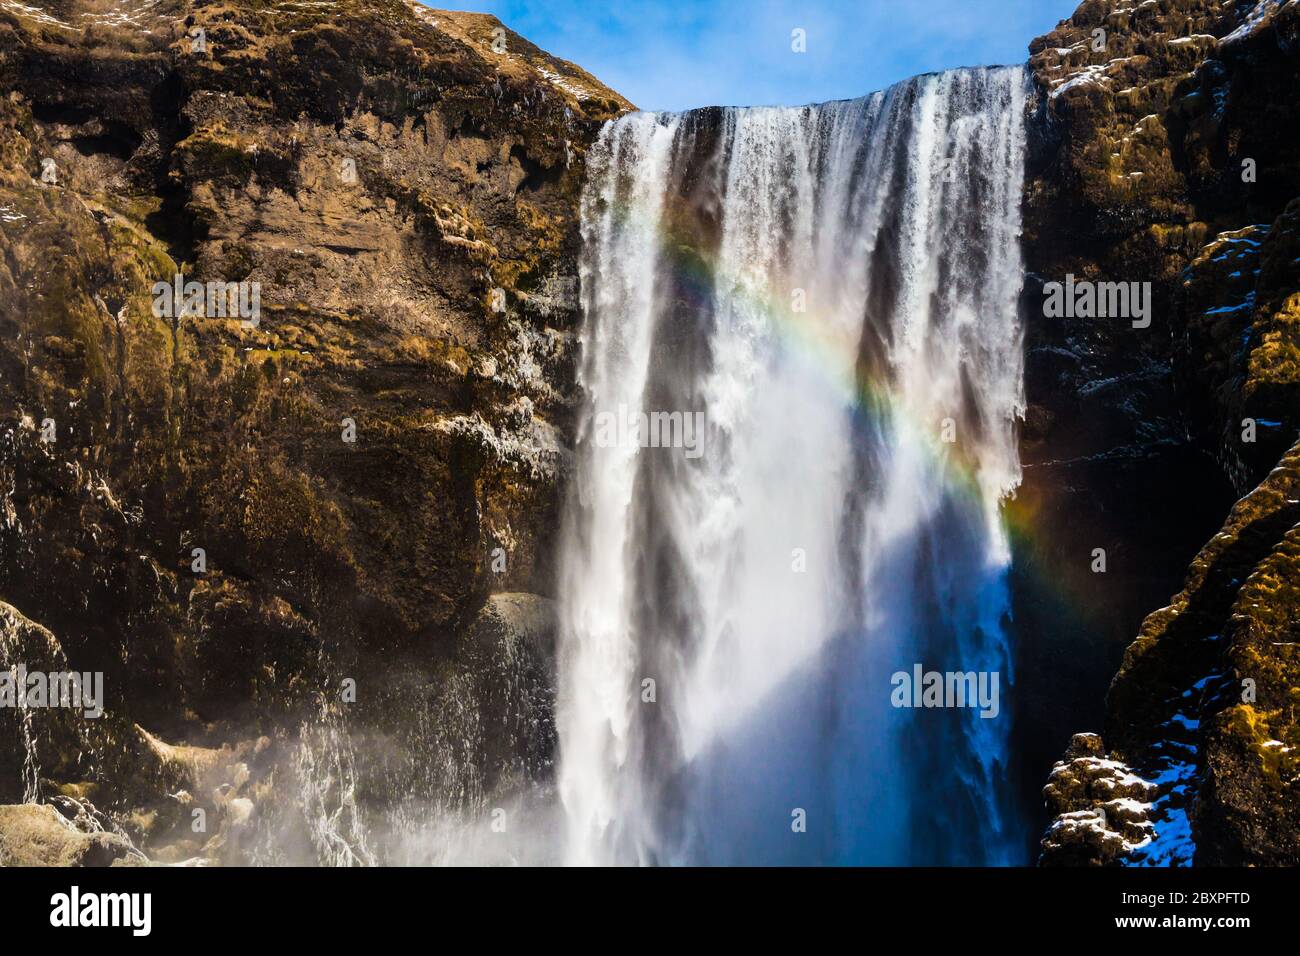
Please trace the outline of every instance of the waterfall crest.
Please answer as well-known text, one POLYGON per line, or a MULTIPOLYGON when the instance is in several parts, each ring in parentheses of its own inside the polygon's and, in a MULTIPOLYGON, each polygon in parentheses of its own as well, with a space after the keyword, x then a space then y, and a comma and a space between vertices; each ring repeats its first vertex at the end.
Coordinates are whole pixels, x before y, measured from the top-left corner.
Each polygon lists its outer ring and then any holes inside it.
POLYGON ((567 822, 566 858, 573 863, 1007 863, 1022 858, 1004 779, 1010 708, 989 720, 970 708, 908 710, 891 705, 891 675, 914 669, 999 674, 1004 691, 1011 680, 1006 575, 1010 554, 1000 506, 1021 480, 1014 423, 1023 414, 1020 221, 1027 77, 1018 66, 923 76, 861 99, 800 108, 707 109, 681 114, 631 114, 607 125, 590 154, 582 208, 583 404, 563 543, 558 782, 567 822))

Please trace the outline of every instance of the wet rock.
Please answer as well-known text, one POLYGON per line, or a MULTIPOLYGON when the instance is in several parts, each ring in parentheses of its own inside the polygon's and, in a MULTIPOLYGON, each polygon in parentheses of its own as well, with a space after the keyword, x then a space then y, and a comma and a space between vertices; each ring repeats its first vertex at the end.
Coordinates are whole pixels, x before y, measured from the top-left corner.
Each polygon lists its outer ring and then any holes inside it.
POLYGON ((507 659, 527 658, 528 666, 544 669, 554 666, 556 646, 556 601, 534 594, 519 592, 491 594, 471 626, 468 637, 474 646, 472 653, 507 659))
POLYGON ((466 640, 455 666, 474 687, 483 752, 481 764, 490 789, 502 785, 518 787, 531 780, 545 780, 549 775, 556 743, 555 714, 557 620, 555 601, 533 594, 514 592, 491 595, 469 629, 466 640))

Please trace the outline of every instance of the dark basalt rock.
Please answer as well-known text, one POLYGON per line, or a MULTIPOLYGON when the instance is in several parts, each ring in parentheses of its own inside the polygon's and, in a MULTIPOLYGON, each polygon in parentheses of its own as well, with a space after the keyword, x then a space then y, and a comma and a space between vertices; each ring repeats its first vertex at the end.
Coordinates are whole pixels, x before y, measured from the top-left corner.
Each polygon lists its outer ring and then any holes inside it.
MULTIPOLYGON (((1152 840, 1181 843, 1171 862, 1204 865, 1294 865, 1300 861, 1300 749, 1300 725, 1296 718, 1300 665, 1293 638, 1300 614, 1300 448, 1296 446, 1256 489, 1234 506, 1225 525, 1194 560, 1182 591, 1164 608, 1149 615, 1109 689, 1104 752, 1099 738, 1089 736, 1091 764, 1121 769, 1147 795, 1139 797, 1152 840), (1190 839, 1169 838, 1187 823, 1190 839)), ((1059 779, 1081 763, 1073 745, 1043 791, 1055 819, 1043 840, 1043 863, 1078 863, 1078 850, 1059 838, 1071 822, 1105 807, 1110 795, 1061 786, 1059 779)), ((1114 834, 1103 826, 1090 844, 1100 855, 1088 862, 1123 862, 1143 841, 1130 839, 1101 851, 1114 834)))
MULTIPOLYGON (((1032 271, 1046 282, 1063 277, 1152 282, 1157 307, 1150 330, 1131 329, 1127 322, 1043 320, 1031 288, 1027 381, 1031 406, 1025 437, 1027 480, 1021 504, 1052 543, 1027 542, 1018 555, 1053 569, 1045 577, 1090 609, 1063 629, 1050 617, 1064 602, 1019 570, 1027 694, 1070 687, 1085 668, 1072 660, 1102 661, 1134 632, 1141 613, 1164 603, 1179 571, 1238 497, 1256 487, 1194 563, 1183 591, 1171 607, 1148 616, 1096 716, 1110 750, 1101 757, 1160 784, 1147 809, 1155 840, 1105 821, 1090 827, 1078 822, 1104 805, 1103 796, 1060 786, 1081 762, 1075 753, 1058 765, 1045 792, 1053 821, 1043 841, 1044 863, 1112 863, 1159 852, 1160 840, 1190 818, 1190 838, 1175 863, 1294 863, 1293 771, 1282 757, 1294 731, 1293 703, 1272 702, 1264 716, 1232 704, 1231 682, 1252 676, 1237 663, 1245 657, 1274 680, 1287 650, 1246 651, 1237 636, 1238 614, 1267 613, 1272 630, 1293 629, 1297 610, 1281 588, 1256 593, 1256 605, 1241 605, 1249 581, 1285 559, 1291 508, 1276 499, 1298 430, 1295 220, 1300 174, 1294 98, 1278 93, 1300 88, 1300 12, 1294 5, 1180 0, 1120 6, 1091 0, 1052 33, 1031 44, 1031 65, 1042 99, 1038 124, 1045 128, 1026 195, 1026 251, 1032 271), (1107 574, 1082 574, 1094 546, 1111 552, 1107 574), (1098 29, 1105 31, 1103 51, 1091 44, 1098 29)), ((1101 685, 1088 673, 1089 693, 1099 705, 1101 685)))

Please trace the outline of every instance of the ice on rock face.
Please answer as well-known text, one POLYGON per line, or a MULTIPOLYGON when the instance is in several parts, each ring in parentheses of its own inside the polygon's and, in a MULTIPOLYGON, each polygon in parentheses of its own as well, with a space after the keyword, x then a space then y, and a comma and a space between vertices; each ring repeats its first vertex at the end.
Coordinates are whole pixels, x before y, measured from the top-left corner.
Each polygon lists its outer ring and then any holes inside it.
POLYGON ((1227 45, 1235 43, 1247 38, 1263 27, 1268 20, 1286 5, 1295 5, 1298 0, 1259 0, 1247 13, 1244 20, 1236 29, 1219 40, 1220 45, 1227 45))

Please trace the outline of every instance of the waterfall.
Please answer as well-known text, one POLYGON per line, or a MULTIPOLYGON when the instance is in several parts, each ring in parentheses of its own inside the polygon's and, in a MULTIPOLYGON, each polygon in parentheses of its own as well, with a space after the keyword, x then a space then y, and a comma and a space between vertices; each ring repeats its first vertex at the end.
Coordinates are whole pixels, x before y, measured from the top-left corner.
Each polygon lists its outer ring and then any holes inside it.
POLYGON ((679 114, 634 113, 607 124, 590 153, 582 210, 581 296, 584 314, 577 449, 562 546, 558 788, 567 820, 565 859, 578 864, 1014 863, 1024 856, 1005 776, 1010 708, 989 719, 973 708, 903 708, 891 701, 891 675, 914 671, 996 673, 1005 691, 1011 679, 1006 574, 1011 555, 1000 506, 1021 480, 1015 428, 1023 413, 1020 221, 1027 77, 1019 67, 925 75, 861 99, 800 108, 705 109, 679 114))

